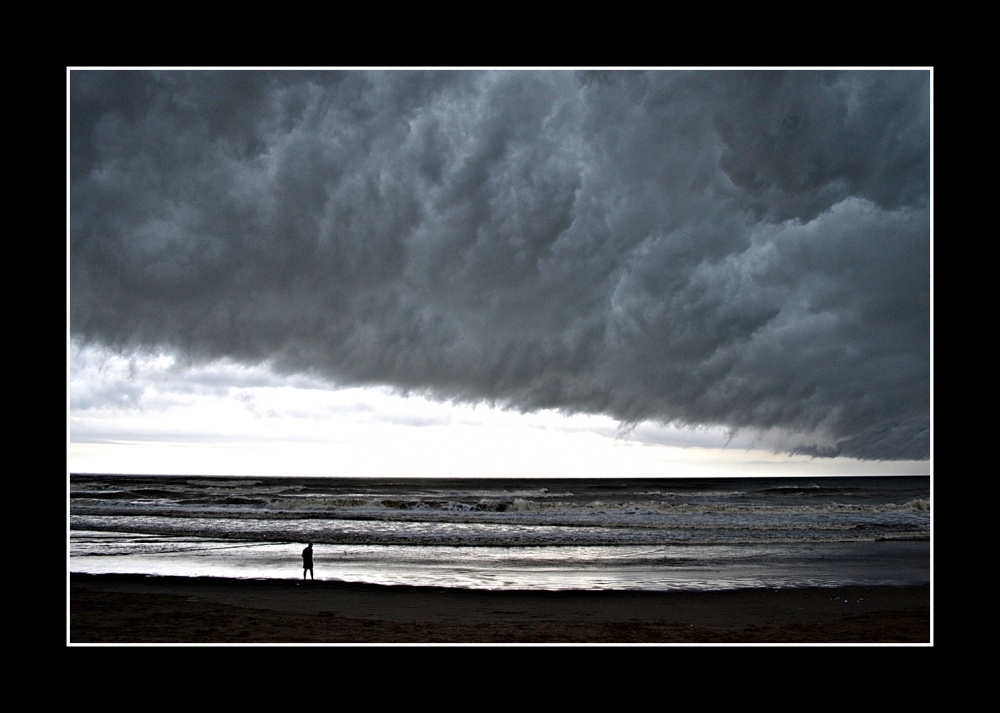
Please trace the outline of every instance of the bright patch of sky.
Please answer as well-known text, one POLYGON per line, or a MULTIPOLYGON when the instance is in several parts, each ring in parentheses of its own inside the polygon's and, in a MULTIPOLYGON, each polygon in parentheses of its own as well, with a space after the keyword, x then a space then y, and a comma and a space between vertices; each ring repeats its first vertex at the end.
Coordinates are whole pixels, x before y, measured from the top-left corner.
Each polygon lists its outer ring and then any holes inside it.
POLYGON ((928 473, 928 462, 870 462, 783 455, 755 448, 753 434, 730 434, 719 428, 680 428, 645 422, 628 427, 602 415, 568 414, 546 411, 523 414, 484 405, 473 406, 432 400, 421 395, 396 393, 385 387, 334 388, 304 377, 277 377, 264 368, 218 363, 203 367, 183 366, 166 354, 120 356, 101 348, 71 349, 69 471, 145 474, 365 476, 370 477, 642 477, 928 473))

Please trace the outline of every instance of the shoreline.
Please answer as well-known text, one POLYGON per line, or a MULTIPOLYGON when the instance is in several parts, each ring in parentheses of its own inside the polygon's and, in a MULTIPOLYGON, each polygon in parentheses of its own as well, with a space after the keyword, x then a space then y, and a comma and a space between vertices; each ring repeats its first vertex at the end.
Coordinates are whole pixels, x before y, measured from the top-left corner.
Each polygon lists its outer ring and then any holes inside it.
POLYGON ((143 575, 69 574, 67 644, 490 644, 513 643, 536 644, 741 644, 835 643, 932 644, 930 586, 809 588, 781 590, 764 589, 694 592, 607 591, 499 591, 375 585, 324 580, 304 582, 296 579, 247 580, 212 577, 152 577, 143 575))

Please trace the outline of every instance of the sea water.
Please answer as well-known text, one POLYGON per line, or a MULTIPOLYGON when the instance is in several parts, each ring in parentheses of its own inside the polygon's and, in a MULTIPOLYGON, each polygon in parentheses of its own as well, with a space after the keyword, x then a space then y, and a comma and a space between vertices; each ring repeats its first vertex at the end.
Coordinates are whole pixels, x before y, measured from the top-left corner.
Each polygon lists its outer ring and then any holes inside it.
POLYGON ((699 479, 410 479, 73 475, 68 479, 69 565, 70 572, 289 579, 302 577, 301 550, 313 542, 316 579, 483 589, 614 590, 699 590, 928 584, 931 579, 931 496, 928 476, 699 479))

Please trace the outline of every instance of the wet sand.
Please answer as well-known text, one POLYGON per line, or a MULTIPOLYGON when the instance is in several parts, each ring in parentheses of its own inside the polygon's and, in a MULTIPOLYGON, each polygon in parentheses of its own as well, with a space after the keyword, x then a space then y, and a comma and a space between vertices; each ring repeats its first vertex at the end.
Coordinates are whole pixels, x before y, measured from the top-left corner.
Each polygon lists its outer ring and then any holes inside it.
POLYGON ((930 587, 860 587, 784 590, 758 589, 723 592, 510 592, 464 591, 424 587, 368 585, 328 581, 268 580, 70 574, 67 638, 68 644, 482 644, 527 643, 598 644, 879 643, 932 644, 930 587))

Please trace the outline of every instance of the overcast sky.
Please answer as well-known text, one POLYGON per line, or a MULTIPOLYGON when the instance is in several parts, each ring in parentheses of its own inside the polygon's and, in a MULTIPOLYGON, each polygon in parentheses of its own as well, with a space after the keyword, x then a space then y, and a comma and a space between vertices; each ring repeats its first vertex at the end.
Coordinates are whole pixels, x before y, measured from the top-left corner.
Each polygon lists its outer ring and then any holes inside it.
POLYGON ((75 472, 139 472, 370 475, 681 475, 929 472, 931 437, 931 73, 927 71, 70 71, 68 75, 69 468, 75 472))

